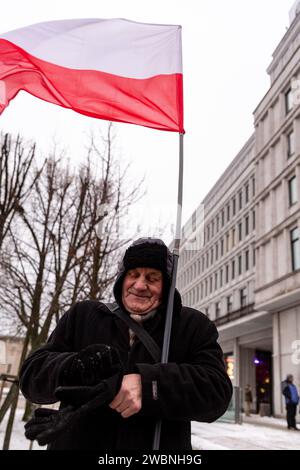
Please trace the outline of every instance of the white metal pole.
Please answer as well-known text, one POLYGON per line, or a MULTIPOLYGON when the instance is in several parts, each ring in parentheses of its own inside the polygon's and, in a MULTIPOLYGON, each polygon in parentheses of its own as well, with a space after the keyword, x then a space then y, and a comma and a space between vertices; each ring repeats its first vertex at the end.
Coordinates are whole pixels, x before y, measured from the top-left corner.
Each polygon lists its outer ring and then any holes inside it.
MULTIPOLYGON (((174 298, 178 263, 181 237, 182 210, 183 192, 183 141, 184 133, 179 133, 179 164, 178 187, 177 208, 175 237, 173 251, 173 264, 171 284, 168 298, 167 307, 165 327, 162 354, 161 363, 167 363, 168 361, 169 349, 171 332, 173 315, 174 298)), ((153 450, 159 450, 160 445, 161 427, 162 422, 160 418, 156 424, 153 443, 153 450)))

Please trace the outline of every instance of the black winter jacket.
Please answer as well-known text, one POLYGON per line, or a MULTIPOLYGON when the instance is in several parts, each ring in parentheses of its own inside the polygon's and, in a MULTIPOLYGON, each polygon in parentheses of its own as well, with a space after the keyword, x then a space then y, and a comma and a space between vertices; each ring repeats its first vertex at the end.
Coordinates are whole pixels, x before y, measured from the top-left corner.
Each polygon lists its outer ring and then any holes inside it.
MULTIPOLYGON (((123 418, 107 405, 101 407, 91 416, 85 417, 62 436, 50 445, 48 449, 113 450, 151 450, 156 419, 162 417, 161 450, 180 450, 191 449, 190 420, 211 422, 220 417, 226 410, 232 394, 231 382, 226 373, 221 349, 217 342, 218 333, 214 324, 202 313, 194 309, 177 305, 174 312, 168 364, 153 364, 153 360, 141 341, 137 340, 130 349, 128 328, 124 322, 108 310, 104 304, 96 301, 83 301, 75 304, 61 319, 45 345, 31 354, 24 363, 20 375, 21 389, 25 397, 33 403, 48 404, 56 402, 54 391, 61 381, 64 368, 76 352, 91 344, 102 343, 109 344, 119 349, 123 361, 127 366, 127 373, 140 373, 142 380, 142 408, 140 412, 128 418, 123 418), (157 385, 157 395, 153 392, 157 385)), ((161 306, 153 318, 145 321, 143 325, 162 349, 165 309, 161 306)))

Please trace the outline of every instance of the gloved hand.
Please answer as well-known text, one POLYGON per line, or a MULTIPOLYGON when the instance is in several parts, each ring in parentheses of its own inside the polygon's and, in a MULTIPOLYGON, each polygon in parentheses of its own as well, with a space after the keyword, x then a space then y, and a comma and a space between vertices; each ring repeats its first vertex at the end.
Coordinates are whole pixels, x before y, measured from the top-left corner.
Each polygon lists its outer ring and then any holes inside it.
POLYGON ((118 350, 112 346, 101 344, 94 344, 87 347, 75 355, 70 363, 64 370, 60 381, 60 385, 75 386, 83 385, 90 386, 94 385, 118 372, 122 366, 118 350))
POLYGON ((41 408, 35 410, 34 417, 27 422, 25 426, 25 437, 31 440, 37 440, 40 445, 48 444, 58 438, 64 431, 70 427, 80 418, 88 414, 102 406, 111 402, 114 397, 117 393, 121 385, 123 373, 118 373, 107 380, 104 380, 95 386, 91 387, 77 386, 79 387, 58 387, 55 393, 57 398, 63 402, 71 404, 58 411, 53 409, 41 408))
POLYGON ((92 386, 61 386, 56 388, 55 393, 56 398, 64 404, 67 405, 71 405, 77 408, 85 404, 90 405, 84 410, 88 410, 91 406, 91 401, 95 398, 97 398, 99 406, 108 403, 110 403, 118 392, 121 386, 123 377, 123 369, 120 369, 120 371, 109 378, 102 381, 96 385, 92 386))
POLYGON ((56 439, 61 433, 63 431, 72 424, 74 417, 74 409, 71 405, 59 411, 46 408, 39 408, 35 410, 34 417, 25 424, 25 437, 30 440, 37 440, 39 445, 43 446, 56 439))

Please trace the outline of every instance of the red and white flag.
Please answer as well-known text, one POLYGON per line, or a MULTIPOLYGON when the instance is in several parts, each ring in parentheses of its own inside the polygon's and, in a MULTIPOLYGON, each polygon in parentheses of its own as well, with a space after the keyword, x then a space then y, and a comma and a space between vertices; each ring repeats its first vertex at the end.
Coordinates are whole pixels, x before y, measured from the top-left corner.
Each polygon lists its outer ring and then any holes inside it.
POLYGON ((0 35, 0 114, 20 90, 24 90, 39 98, 92 117, 113 121, 125 122, 168 131, 183 132, 183 87, 181 45, 181 26, 171 25, 143 24, 122 19, 75 19, 40 23, 5 33, 0 35))

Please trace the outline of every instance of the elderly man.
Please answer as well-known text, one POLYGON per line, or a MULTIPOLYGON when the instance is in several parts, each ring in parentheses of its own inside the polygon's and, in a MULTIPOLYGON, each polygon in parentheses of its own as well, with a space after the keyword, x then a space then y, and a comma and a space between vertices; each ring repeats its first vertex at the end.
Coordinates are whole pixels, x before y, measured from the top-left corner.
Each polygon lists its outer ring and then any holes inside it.
POLYGON ((78 302, 62 317, 45 346, 32 353, 26 360, 22 368, 20 378, 21 388, 26 398, 35 403, 47 404, 61 400, 61 411, 41 409, 26 427, 27 438, 38 440, 41 444, 50 443, 48 449, 151 450, 156 420, 162 418, 161 446, 162 450, 191 449, 190 420, 213 422, 226 411, 232 392, 231 383, 225 371, 221 348, 217 342, 217 331, 213 323, 202 313, 194 309, 182 306, 179 291, 175 291, 173 321, 170 346, 169 363, 164 365, 156 356, 162 347, 164 331, 167 299, 171 281, 172 255, 164 243, 158 239, 144 238, 133 243, 126 251, 113 289, 116 302, 113 307, 96 301, 78 302))

